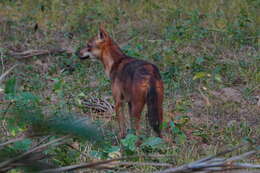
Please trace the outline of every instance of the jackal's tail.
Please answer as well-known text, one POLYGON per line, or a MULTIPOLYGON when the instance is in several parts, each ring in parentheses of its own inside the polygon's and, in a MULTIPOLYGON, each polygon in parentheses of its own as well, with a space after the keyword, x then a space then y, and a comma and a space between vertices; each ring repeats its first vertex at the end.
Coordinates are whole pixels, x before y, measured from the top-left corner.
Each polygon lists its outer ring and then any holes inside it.
POLYGON ((158 134, 159 137, 161 137, 161 127, 163 116, 162 118, 163 112, 162 106, 163 96, 163 88, 156 88, 154 79, 150 82, 150 86, 147 97, 148 116, 148 118, 149 122, 154 131, 158 134))

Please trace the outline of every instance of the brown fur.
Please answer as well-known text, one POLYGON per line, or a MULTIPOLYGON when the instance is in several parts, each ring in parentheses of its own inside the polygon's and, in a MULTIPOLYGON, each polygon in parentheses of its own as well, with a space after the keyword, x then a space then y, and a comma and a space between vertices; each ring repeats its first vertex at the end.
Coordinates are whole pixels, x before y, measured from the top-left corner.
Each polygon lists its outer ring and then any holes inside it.
POLYGON ((129 111, 131 119, 134 119, 135 129, 138 136, 140 132, 140 123, 141 113, 146 103, 148 107, 148 117, 150 124, 158 135, 161 136, 161 125, 163 118, 163 110, 162 106, 163 100, 163 91, 164 93, 163 84, 159 72, 156 66, 148 62, 127 56, 120 49, 115 42, 111 39, 106 31, 101 27, 98 35, 90 40, 88 42, 86 47, 80 50, 79 55, 81 59, 90 58, 96 58, 100 60, 104 66, 106 74, 112 81, 112 92, 115 103, 115 109, 120 131, 119 136, 122 137, 126 134, 125 127, 125 120, 122 109, 125 102, 128 103, 129 111))

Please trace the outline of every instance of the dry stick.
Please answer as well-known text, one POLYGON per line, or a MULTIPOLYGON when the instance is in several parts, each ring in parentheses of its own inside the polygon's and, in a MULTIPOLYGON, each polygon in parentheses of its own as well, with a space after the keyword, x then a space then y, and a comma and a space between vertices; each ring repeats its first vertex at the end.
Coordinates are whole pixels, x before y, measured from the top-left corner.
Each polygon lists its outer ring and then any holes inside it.
POLYGON ((4 78, 19 64, 16 64, 14 65, 0 76, 0 84, 4 78))
MULTIPOLYGON (((7 114, 13 103, 12 100, 10 103, 9 101, 7 107, 3 113, 2 117, 3 121, 2 122, 2 126, 3 130, 8 137, 8 133, 9 133, 4 123, 5 123, 5 118, 7 114)), ((1 150, 1 146, 0 148, 1 150)))
POLYGON ((26 167, 28 166, 37 167, 41 169, 46 169, 53 168, 53 165, 46 163, 40 161, 47 158, 49 158, 49 156, 41 153, 32 153, 32 154, 25 157, 26 158, 20 159, 17 163, 17 161, 10 164, 0 170, 0 171, 4 172, 8 172, 10 170, 14 168, 21 167, 26 167))
MULTIPOLYGON (((8 70, 0 76, 0 84, 4 78, 19 64, 16 64, 14 65, 8 70)), ((9 109, 12 104, 12 102, 7 102, 9 103, 6 110, 4 112, 2 117, 5 118, 5 116, 7 113, 9 109)), ((0 144, 0 148, 1 150, 1 146, 0 144)))
MULTIPOLYGON (((132 156, 124 159, 139 158, 143 157, 154 158, 163 158, 172 157, 172 155, 135 155, 137 156, 132 156)), ((81 151, 69 144, 65 144, 72 149, 73 149, 78 152, 83 152, 81 151)), ((87 158, 89 158, 89 156, 85 155, 87 154, 81 153, 82 154, 87 158)), ((122 163, 121 161, 120 163, 122 163)), ((162 164, 164 164, 163 162, 162 164)), ((172 164, 171 165, 172 167, 172 164)))
POLYGON ((146 162, 114 162, 110 164, 117 165, 132 166, 132 165, 139 166, 153 166, 166 167, 170 167, 174 165, 166 163, 162 163, 146 162))
POLYGON ((205 101, 207 106, 211 105, 209 101, 209 98, 204 94, 200 88, 199 86, 198 88, 199 92, 205 101))
POLYGON ((9 55, 14 56, 18 58, 29 58, 35 56, 39 56, 43 55, 52 54, 62 53, 68 51, 65 49, 52 49, 50 50, 29 50, 22 52, 10 52, 9 55))
POLYGON ((215 171, 236 169, 247 168, 260 168, 260 165, 256 165, 245 163, 233 163, 233 161, 240 160, 245 158, 251 155, 258 153, 258 151, 256 150, 250 151, 245 153, 238 156, 235 156, 228 159, 214 158, 216 157, 233 151, 246 145, 244 144, 241 145, 233 148, 219 153, 214 156, 208 157, 195 162, 186 164, 176 168, 170 168, 156 173, 173 173, 190 172, 194 170, 199 170, 208 172, 209 171, 215 171))
POLYGON ((204 163, 206 164, 193 165, 193 166, 189 164, 184 165, 176 168, 171 168, 161 171, 155 173, 177 173, 201 171, 207 171, 205 172, 212 171, 219 171, 235 169, 248 168, 260 168, 260 165, 247 164, 228 163, 224 162, 222 163, 218 163, 210 164, 204 163))
POLYGON ((61 137, 57 139, 51 141, 47 143, 36 147, 26 152, 21 154, 22 155, 17 156, 6 161, 0 163, 0 170, 9 164, 23 158, 24 157, 38 150, 44 149, 45 148, 52 144, 56 143, 56 144, 58 143, 59 145, 59 142, 67 138, 69 136, 64 136, 62 137, 61 137))
POLYGON ((36 147, 39 146, 47 140, 50 136, 49 135, 44 137, 37 143, 37 144, 32 147, 36 147))
POLYGON ((76 165, 72 165, 58 168, 50 169, 45 170, 40 172, 41 173, 51 173, 55 172, 55 173, 59 172, 70 171, 77 169, 86 168, 91 168, 101 165, 109 163, 120 160, 123 160, 127 158, 115 158, 117 159, 113 159, 102 161, 100 161, 89 163, 80 164, 76 165))
POLYGON ((250 151, 237 156, 232 157, 226 160, 228 162, 236 161, 237 160, 241 160, 251 155, 258 153, 258 151, 256 150, 252 150, 254 151, 250 151))
POLYGON ((3 57, 3 52, 0 51, 0 55, 2 66, 2 74, 5 70, 5 69, 3 57))
POLYGON ((260 165, 256 165, 247 163, 235 163, 231 165, 235 165, 233 166, 240 168, 255 168, 260 169, 260 165))
POLYGON ((83 155, 85 158, 89 158, 89 156, 78 149, 73 146, 69 144, 67 144, 65 145, 76 151, 83 155))
MULTIPOLYGON (((90 163, 75 165, 67 166, 59 168, 51 169, 42 171, 39 173, 49 173, 56 172, 71 171, 76 169, 87 168, 97 168, 99 166, 105 167, 106 166, 105 164, 120 165, 129 166, 133 165, 140 166, 153 166, 168 167, 172 166, 172 164, 164 163, 158 163, 140 162, 142 163, 136 162, 114 162, 119 160, 123 160, 126 158, 119 158, 117 159, 113 159, 105 161, 101 161, 92 163, 90 163)), ((106 168, 110 168, 112 167, 108 167, 106 168)))
POLYGON ((12 101, 7 101, 9 102, 0 102, 1 103, 8 103, 7 107, 3 113, 2 118, 3 119, 5 119, 6 114, 7 114, 9 109, 13 103, 12 101))
POLYGON ((216 154, 212 156, 207 157, 197 161, 193 162, 194 164, 203 162, 214 159, 214 158, 218 159, 216 157, 227 154, 228 153, 232 152, 247 145, 249 143, 245 143, 241 144, 237 146, 230 149, 228 149, 219 153, 216 154))
POLYGON ((12 143, 23 140, 24 138, 25 140, 25 136, 20 136, 20 137, 12 139, 9 140, 5 142, 0 144, 0 149, 1 149, 5 146, 12 143))
POLYGON ((40 172, 41 173, 51 173, 55 172, 55 173, 59 172, 70 171, 78 169, 87 168, 94 168, 100 166, 107 166, 103 164, 107 164, 120 165, 124 165, 128 166, 132 165, 143 166, 155 166, 168 167, 172 166, 171 164, 163 163, 148 163, 128 162, 116 162, 114 161, 123 160, 127 158, 117 158, 119 159, 114 159, 103 161, 101 161, 90 163, 81 164, 68 166, 57 168, 45 170, 40 172), (113 163, 114 162, 116 163, 113 163))
MULTIPOLYGON (((107 163, 113 164, 113 162, 121 160, 132 159, 130 158, 148 157, 154 157, 156 158, 161 157, 165 157, 165 156, 146 155, 145 155, 138 155, 136 156, 124 157, 107 160, 103 161, 99 161, 90 163, 79 164, 77 165, 73 165, 57 168, 45 170, 40 172, 41 173, 55 173, 59 172, 70 171, 78 169, 87 168, 94 168, 99 166, 103 166, 105 164, 109 164, 107 163)), ((157 166, 161 166, 168 167, 172 166, 172 164, 162 163, 144 163, 144 165, 157 166)), ((115 162, 118 164, 122 163, 122 165, 130 165, 127 163, 132 163, 130 162, 115 162)), ((142 163, 132 162, 134 164, 142 166, 142 163)), ((172 155, 168 155, 167 157, 172 157, 172 155)))

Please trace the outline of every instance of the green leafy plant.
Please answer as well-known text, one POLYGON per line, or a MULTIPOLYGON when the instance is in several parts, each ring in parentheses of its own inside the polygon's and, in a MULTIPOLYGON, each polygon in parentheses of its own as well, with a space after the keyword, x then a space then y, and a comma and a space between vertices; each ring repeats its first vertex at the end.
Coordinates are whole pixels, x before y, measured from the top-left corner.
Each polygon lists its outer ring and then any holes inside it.
POLYGON ((180 116, 176 117, 174 121, 170 121, 169 124, 171 129, 174 136, 174 140, 175 140, 177 144, 183 144, 185 143, 187 138, 185 134, 181 129, 181 128, 185 126, 185 124, 189 122, 190 120, 191 119, 187 116, 180 116))
POLYGON ((164 143, 163 139, 162 139, 158 137, 147 137, 149 138, 145 139, 141 146, 142 149, 147 150, 152 150, 161 149, 164 143))
POLYGON ((132 134, 128 134, 125 138, 121 140, 121 142, 127 154, 130 155, 135 153, 137 149, 136 147, 136 143, 138 139, 138 137, 136 135, 132 134))
POLYGON ((177 144, 181 144, 185 143, 186 139, 186 135, 177 127, 175 125, 172 121, 170 124, 170 125, 172 129, 172 132, 175 136, 175 138, 174 138, 177 144))

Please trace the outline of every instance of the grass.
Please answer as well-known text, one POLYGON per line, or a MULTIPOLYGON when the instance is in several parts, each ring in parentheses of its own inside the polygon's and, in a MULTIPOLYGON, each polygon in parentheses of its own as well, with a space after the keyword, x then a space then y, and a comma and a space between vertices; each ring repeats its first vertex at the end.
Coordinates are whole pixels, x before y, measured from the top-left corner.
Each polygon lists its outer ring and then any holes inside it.
MULTIPOLYGON (((162 0, 154 1, 138 0, 120 1, 116 0, 68 1, 57 0, 53 1, 6 1, 0 2, 0 48, 2 67, 2 72, 15 63, 21 63, 13 72, 12 76, 16 77, 22 90, 32 92, 40 97, 42 106, 46 108, 46 115, 49 109, 74 111, 99 121, 103 127, 111 129, 108 135, 113 136, 118 129, 112 128, 117 126, 114 115, 108 116, 100 115, 84 108, 78 103, 82 95, 102 98, 106 97, 113 103, 111 96, 110 83, 104 74, 102 65, 97 62, 79 61, 75 54, 51 55, 18 61, 13 57, 7 55, 7 51, 24 51, 30 49, 46 49, 54 47, 68 47, 75 50, 82 46, 88 38, 96 34, 99 23, 103 22, 111 35, 121 46, 126 54, 150 61, 157 65, 161 72, 165 85, 164 115, 166 124, 174 120, 176 126, 165 127, 165 133, 174 143, 147 151, 141 148, 137 148, 132 152, 140 154, 147 153, 170 155, 174 155, 174 158, 163 158, 165 162, 171 162, 178 165, 215 153, 221 149, 236 145, 245 140, 259 140, 260 128, 259 109, 257 105, 260 88, 259 29, 259 18, 257 14, 260 5, 258 0, 214 1, 193 0, 177 1, 162 0), (223 94, 223 88, 231 88, 240 94, 231 93, 223 94)), ((92 147, 88 143, 78 143, 78 149, 89 157, 84 158, 83 154, 77 153, 77 157, 72 161, 66 152, 76 152, 66 147, 57 149, 57 164, 64 165, 81 162, 83 157, 87 162, 97 158, 92 155, 94 151, 103 157, 108 157, 112 146, 122 146, 122 142, 118 141, 114 143, 107 143, 109 151, 105 152, 92 147)), ((132 171, 149 172, 156 169, 153 167, 134 167, 132 171)), ((128 155, 122 150, 121 154, 128 155)))

